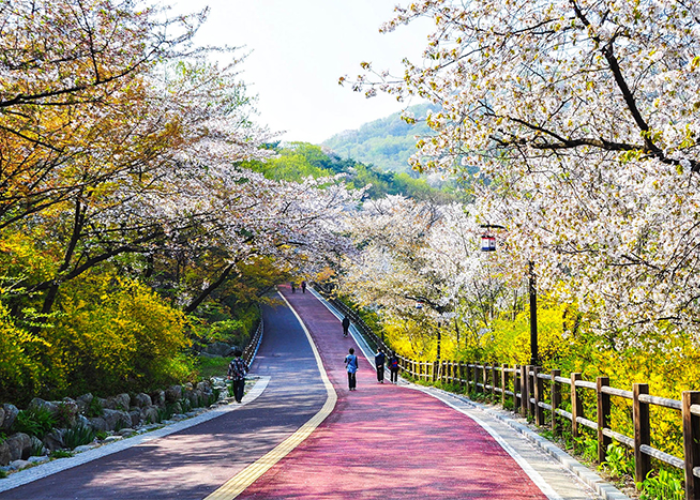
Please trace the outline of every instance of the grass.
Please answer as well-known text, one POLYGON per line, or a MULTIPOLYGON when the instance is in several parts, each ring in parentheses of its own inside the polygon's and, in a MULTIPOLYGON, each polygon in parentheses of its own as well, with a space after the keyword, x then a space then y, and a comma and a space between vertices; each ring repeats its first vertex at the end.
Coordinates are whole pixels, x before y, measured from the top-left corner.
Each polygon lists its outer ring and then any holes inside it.
POLYGON ((198 364, 197 369, 199 377, 206 379, 213 377, 225 377, 227 374, 228 365, 230 361, 230 358, 220 357, 211 358, 201 357, 198 360, 198 364))

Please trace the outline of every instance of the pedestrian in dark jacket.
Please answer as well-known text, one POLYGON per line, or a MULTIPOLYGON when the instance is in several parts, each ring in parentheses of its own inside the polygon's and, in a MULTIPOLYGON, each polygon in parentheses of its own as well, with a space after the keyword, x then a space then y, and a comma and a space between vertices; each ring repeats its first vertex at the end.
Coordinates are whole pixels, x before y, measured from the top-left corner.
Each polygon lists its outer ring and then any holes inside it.
POLYGON ((301 284, 302 293, 305 293, 307 286, 307 285, 306 281, 302 281, 301 284))
POLYGON ((245 376, 248 371, 248 367, 246 363, 242 358, 242 351, 238 348, 234 353, 235 358, 229 363, 228 371, 227 375, 229 380, 231 380, 233 393, 235 400, 239 403, 241 403, 244 392, 245 380, 245 376))
POLYGON ((392 353, 388 363, 390 372, 390 379, 392 383, 396 383, 398 378, 399 366, 399 362, 398 358, 395 353, 392 353))
POLYGON ((342 322, 343 330, 343 334, 346 338, 348 336, 350 324, 350 321, 347 315, 343 318, 342 322))
POLYGON ((377 379, 379 383, 383 383, 384 379, 384 372, 385 360, 386 358, 384 353, 378 348, 375 357, 375 363, 377 374, 377 379))

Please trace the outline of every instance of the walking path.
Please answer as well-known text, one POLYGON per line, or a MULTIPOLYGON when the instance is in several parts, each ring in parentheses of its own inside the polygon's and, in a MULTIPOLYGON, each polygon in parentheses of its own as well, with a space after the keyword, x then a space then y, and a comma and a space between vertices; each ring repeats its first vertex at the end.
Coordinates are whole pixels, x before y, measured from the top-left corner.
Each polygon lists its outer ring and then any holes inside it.
MULTIPOLYGON (((250 373, 262 377, 255 394, 247 394, 243 405, 202 415, 187 428, 168 428, 169 435, 158 439, 146 438, 136 445, 86 463, 78 461, 83 454, 18 473, 0 483, 0 499, 190 499, 194 500, 265 499, 494 499, 580 500, 601 498, 553 459, 531 443, 506 416, 484 411, 466 399, 429 388, 418 387, 404 382, 378 384, 373 366, 361 354, 361 337, 344 338, 338 316, 311 291, 291 293, 288 287, 281 287, 282 294, 292 307, 264 307, 265 331, 263 343, 250 373), (343 359, 352 346, 360 359, 357 391, 349 392, 343 359), (27 483, 30 473, 76 459, 69 469, 27 483), (10 490, 3 484, 23 478, 26 483, 10 490)), ((596 490, 606 498, 625 499, 613 488, 603 485, 596 490)))

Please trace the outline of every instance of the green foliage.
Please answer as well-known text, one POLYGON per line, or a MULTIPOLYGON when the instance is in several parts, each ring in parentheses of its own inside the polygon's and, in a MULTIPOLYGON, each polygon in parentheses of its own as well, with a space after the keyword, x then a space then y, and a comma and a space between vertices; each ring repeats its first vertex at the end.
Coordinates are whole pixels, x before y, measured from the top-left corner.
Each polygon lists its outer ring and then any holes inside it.
POLYGON ((21 432, 42 440, 46 435, 56 424, 56 420, 50 411, 43 407, 31 407, 26 410, 20 410, 12 427, 12 432, 21 432))
POLYGON ((96 434, 94 430, 88 426, 78 424, 65 432, 63 438, 65 446, 71 450, 79 446, 88 444, 93 442, 96 436, 96 434))
POLYGON ((54 459, 65 458, 69 458, 74 456, 75 455, 71 452, 64 450, 60 450, 60 449, 54 451, 50 453, 49 457, 54 459))
POLYGON ((679 471, 668 471, 661 468, 655 476, 651 471, 642 483, 637 483, 637 488, 642 491, 640 496, 640 500, 684 500, 685 496, 685 492, 681 481, 682 473, 679 471))
POLYGON ((104 410, 98 398, 97 397, 93 397, 89 405, 86 410, 87 417, 100 417, 104 414, 104 410))
POLYGON ((198 357, 196 362, 197 374, 199 378, 206 379, 217 376, 220 377, 226 376, 229 362, 231 358, 217 357, 214 358, 198 357))
POLYGON ((598 443, 596 439, 584 434, 584 435, 574 438, 574 448, 583 458, 589 462, 596 462, 598 459, 598 443))
POLYGON ((634 459, 629 455, 628 450, 617 444, 612 443, 607 447, 606 454, 606 460, 599 466, 605 469, 612 475, 616 477, 621 477, 625 475, 633 473, 634 469, 634 459))

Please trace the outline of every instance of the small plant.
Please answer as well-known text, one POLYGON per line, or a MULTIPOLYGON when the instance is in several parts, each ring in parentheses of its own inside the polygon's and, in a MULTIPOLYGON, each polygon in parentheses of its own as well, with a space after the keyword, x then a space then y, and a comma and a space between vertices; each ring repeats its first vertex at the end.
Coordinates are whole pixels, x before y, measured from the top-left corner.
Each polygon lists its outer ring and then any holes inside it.
POLYGON ((4 479, 8 477, 8 475, 6 471, 0 469, 0 479, 4 479))
POLYGON ((57 405, 57 410, 54 415, 56 420, 56 426, 62 428, 68 427, 71 416, 71 411, 68 405, 62 402, 57 405))
POLYGON ((49 431, 56 425, 56 420, 48 409, 41 407, 33 407, 26 410, 20 410, 12 428, 14 432, 21 432, 36 437, 40 440, 44 438, 49 431))
POLYGON ((607 447, 606 460, 599 467, 607 469, 610 474, 617 477, 621 477, 632 472, 634 469, 634 460, 627 455, 626 450, 619 445, 612 443, 607 447))
POLYGON ((584 435, 577 438, 573 438, 575 443, 574 447, 576 451, 580 453, 582 457, 590 462, 595 462, 598 458, 598 444, 597 440, 592 438, 584 435))
POLYGON ((649 473, 643 483, 637 483, 637 488, 641 490, 640 500, 683 500, 686 496, 680 479, 668 471, 661 469, 656 476, 652 476, 652 472, 649 473))
POLYGON ((96 436, 97 439, 101 441, 105 440, 109 435, 106 431, 97 431, 96 436))
POLYGON ((104 414, 104 410, 98 398, 97 397, 93 397, 86 411, 86 416, 94 418, 95 417, 100 417, 104 414))
POLYGON ((75 455, 71 452, 66 450, 56 450, 52 452, 51 451, 50 457, 55 459, 62 458, 69 458, 75 455))
POLYGON ((87 426, 79 424, 67 430, 64 435, 63 439, 66 446, 70 449, 93 442, 95 438, 95 431, 91 428, 87 426))
POLYGON ((34 442, 32 445, 30 452, 30 456, 41 456, 45 453, 45 448, 42 442, 40 441, 38 442, 34 442))

